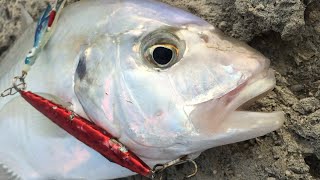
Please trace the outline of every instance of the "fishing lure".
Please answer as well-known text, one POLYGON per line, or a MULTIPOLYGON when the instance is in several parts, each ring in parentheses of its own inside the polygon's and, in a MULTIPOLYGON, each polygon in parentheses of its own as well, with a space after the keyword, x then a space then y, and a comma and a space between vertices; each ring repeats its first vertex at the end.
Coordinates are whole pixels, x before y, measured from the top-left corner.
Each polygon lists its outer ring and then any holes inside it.
POLYGON ((53 122, 71 135, 99 153, 107 159, 122 166, 131 170, 132 171, 149 178, 154 178, 168 167, 187 162, 192 162, 195 168, 195 171, 186 177, 193 177, 197 172, 197 164, 186 156, 181 157, 165 164, 157 164, 152 169, 137 156, 129 150, 120 142, 105 130, 93 123, 62 106, 29 91, 26 91, 26 84, 25 79, 32 66, 35 62, 40 52, 47 43, 52 35, 53 29, 64 5, 67 0, 57 0, 53 7, 49 4, 39 20, 36 29, 33 46, 24 61, 25 65, 22 71, 22 75, 18 76, 13 79, 13 86, 4 91, 0 96, 3 97, 18 93, 31 105, 53 122))
POLYGON ((61 11, 64 6, 66 2, 66 0, 57 0, 54 5, 53 8, 49 3, 46 9, 41 16, 38 21, 34 38, 34 42, 33 47, 29 52, 25 59, 25 65, 23 69, 23 72, 27 73, 30 69, 30 68, 35 62, 38 57, 38 56, 42 49, 47 43, 52 35, 53 31, 52 29, 56 23, 60 15, 61 11))
POLYGON ((73 112, 66 109, 60 105, 46 99, 31 92, 24 91, 20 91, 21 96, 34 107, 48 118, 53 122, 73 136, 82 142, 98 152, 106 158, 111 161, 129 169, 135 172, 147 177, 151 177, 153 173, 152 171, 144 162, 117 140, 111 136, 108 132, 91 122, 78 115, 73 112))
POLYGON ((54 123, 63 129, 71 135, 99 153, 107 159, 143 176, 153 179, 158 176, 162 180, 162 172, 169 167, 189 162, 194 166, 194 172, 186 176, 187 179, 197 174, 198 169, 196 163, 186 155, 164 164, 157 164, 152 169, 137 156, 127 148, 120 142, 105 130, 93 123, 62 106, 29 91, 25 91, 26 87, 26 84, 24 80, 25 76, 23 77, 15 77, 13 81, 13 88, 31 105, 54 123))

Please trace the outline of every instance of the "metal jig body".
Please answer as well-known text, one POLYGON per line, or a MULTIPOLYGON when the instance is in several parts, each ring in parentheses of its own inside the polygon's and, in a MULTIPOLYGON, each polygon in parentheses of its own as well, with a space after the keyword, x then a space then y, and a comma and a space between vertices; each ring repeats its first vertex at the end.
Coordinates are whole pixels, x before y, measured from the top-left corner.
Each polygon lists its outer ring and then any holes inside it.
POLYGON ((133 171, 137 173, 147 177, 151 177, 152 173, 150 168, 139 158, 135 155, 122 144, 108 133, 108 132, 91 122, 87 120, 82 117, 77 115, 63 107, 49 100, 30 92, 23 91, 19 91, 22 97, 40 112, 57 125, 73 136, 99 153, 109 160, 133 171))

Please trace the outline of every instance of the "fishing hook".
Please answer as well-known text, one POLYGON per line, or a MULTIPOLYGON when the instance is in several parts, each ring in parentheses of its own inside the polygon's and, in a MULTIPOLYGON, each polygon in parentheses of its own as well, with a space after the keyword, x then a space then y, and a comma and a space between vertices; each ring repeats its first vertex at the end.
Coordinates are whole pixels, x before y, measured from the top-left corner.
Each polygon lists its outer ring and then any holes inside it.
POLYGON ((47 43, 52 35, 52 32, 49 32, 51 27, 55 24, 61 12, 61 10, 66 2, 66 0, 55 0, 54 6, 52 10, 50 5, 49 4, 46 10, 43 14, 41 18, 39 19, 38 24, 36 30, 33 48, 31 49, 29 53, 25 58, 25 66, 22 72, 22 74, 23 75, 14 77, 12 86, 5 90, 0 94, 0 97, 4 97, 17 94, 19 92, 26 89, 25 76, 26 78, 27 73, 35 62, 38 57, 39 54, 42 49, 47 43))
POLYGON ((186 155, 174 160, 169 162, 165 164, 157 164, 153 167, 152 171, 153 171, 152 179, 156 178, 158 174, 160 174, 159 178, 162 180, 162 172, 168 168, 172 166, 174 166, 186 163, 192 163, 192 164, 194 167, 194 171, 190 174, 184 177, 186 178, 190 178, 196 175, 198 171, 198 167, 197 163, 193 160, 191 159, 186 155))
POLYGON ((23 71, 21 76, 17 76, 13 78, 12 82, 12 86, 9 88, 5 90, 1 93, 0 97, 6 97, 12 95, 14 95, 21 91, 26 89, 27 88, 27 84, 26 84, 25 80, 27 73, 23 71))

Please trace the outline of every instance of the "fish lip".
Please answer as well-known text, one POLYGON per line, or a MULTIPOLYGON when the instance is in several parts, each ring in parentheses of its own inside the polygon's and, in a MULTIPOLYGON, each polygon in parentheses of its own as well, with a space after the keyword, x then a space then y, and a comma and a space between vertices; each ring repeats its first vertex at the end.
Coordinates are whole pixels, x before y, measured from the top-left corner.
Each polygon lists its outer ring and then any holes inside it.
POLYGON ((246 132, 251 132, 251 138, 261 136, 278 129, 282 126, 285 121, 285 117, 283 111, 268 111, 260 112, 248 110, 242 110, 248 103, 251 104, 265 95, 269 92, 273 90, 276 84, 276 78, 275 80, 274 70, 270 69, 267 69, 260 73, 259 73, 257 77, 248 80, 244 86, 237 93, 233 99, 232 104, 229 105, 229 113, 223 117, 223 122, 220 123, 219 127, 215 128, 220 132, 225 133, 232 131, 239 132, 237 133, 246 132), (245 95, 252 94, 249 96, 245 95))
MULTIPOLYGON (((241 103, 230 105, 230 109, 229 113, 222 119, 228 119, 233 116, 237 116, 238 118, 239 113, 246 114, 246 116, 250 117, 257 120, 265 118, 266 119, 265 126, 270 126, 270 132, 279 128, 282 126, 285 120, 284 113, 281 111, 273 111, 265 112, 261 111, 257 112, 258 111, 245 110, 252 105, 258 99, 264 97, 267 93, 272 91, 276 84, 275 74, 274 70, 270 69, 266 69, 256 77, 248 80, 242 88, 237 92, 235 97, 233 98, 233 102, 239 101, 241 103), (251 94, 250 98, 248 98, 242 101, 238 100, 242 98, 244 92, 246 94, 251 94), (261 87, 256 90, 255 86, 261 87), (261 86, 264 84, 265 82, 265 86, 261 86), (271 124, 272 121, 272 126, 271 124)), ((223 127, 223 122, 222 125, 223 127)))
POLYGON ((240 85, 235 89, 231 91, 222 98, 225 98, 226 106, 227 106, 234 111, 238 111, 245 106, 251 102, 261 98, 264 95, 269 92, 273 90, 276 84, 275 76, 274 74, 274 70, 268 68, 257 74, 240 85), (254 87, 259 87, 257 88, 254 87))
MULTIPOLYGON (((212 99, 206 102, 199 104, 190 112, 189 117, 195 128, 199 133, 204 134, 211 134, 218 131, 219 127, 224 124, 224 121, 230 117, 233 113, 239 112, 237 109, 245 104, 250 100, 258 97, 266 92, 270 91, 275 87, 276 79, 275 81, 274 71, 271 69, 266 69, 258 73, 251 78, 244 82, 235 89, 229 92, 225 95, 218 99, 212 99)), ((242 112, 246 111, 241 111, 242 112)))

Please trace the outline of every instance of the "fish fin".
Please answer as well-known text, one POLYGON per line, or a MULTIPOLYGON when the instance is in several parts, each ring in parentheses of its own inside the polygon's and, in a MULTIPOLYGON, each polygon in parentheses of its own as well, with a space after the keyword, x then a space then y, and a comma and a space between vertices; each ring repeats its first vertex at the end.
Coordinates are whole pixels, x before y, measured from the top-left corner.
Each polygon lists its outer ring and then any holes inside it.
POLYGON ((25 29, 26 29, 35 22, 34 20, 27 10, 20 4, 18 5, 21 10, 22 22, 22 28, 25 29))
MULTIPOLYGON (((42 114, 35 109, 22 98, 23 97, 18 96, 5 105, 3 109, 0 112, 0 126, 2 122, 3 123, 27 123, 23 121, 25 120, 23 119, 32 119, 27 122, 31 124, 32 124, 32 131, 37 133, 37 135, 45 137, 63 137, 67 135, 67 133, 42 114)), ((43 94, 37 93, 40 95, 54 102, 59 102, 59 98, 55 97, 51 95, 42 93, 43 94)))
MULTIPOLYGON (((29 162, 23 160, 25 155, 24 151, 28 151, 29 147, 26 147, 30 141, 28 139, 34 138, 51 139, 62 139, 68 135, 66 132, 53 123, 43 115, 26 102, 22 97, 18 96, 17 97, 8 102, 0 111, 0 142, 1 146, 0 151, 0 164, 2 164, 2 170, 5 170, 5 176, 10 178, 8 179, 15 179, 10 177, 15 177, 19 178, 19 175, 23 175, 23 178, 29 179, 33 179, 37 177, 37 172, 27 163, 29 162)), ((57 102, 57 98, 47 94, 40 94, 44 97, 53 101, 57 102)), ((30 146, 37 145, 35 144, 30 144, 30 146)))
POLYGON ((22 178, 7 166, 4 163, 3 165, 0 161, 0 179, 7 179, 14 180, 18 180, 22 179, 22 178))
MULTIPOLYGON (((108 161, 98 153, 73 137, 65 132, 37 111, 22 98, 18 96, 6 104, 0 111, 0 163, 6 165, 6 169, 10 169, 9 172, 15 176, 19 175, 25 179, 109 179, 131 175, 134 173, 118 165, 108 161), (88 167, 92 169, 87 171, 88 167)), ((59 99, 51 95, 46 94, 36 93, 41 96, 60 104, 59 99)))
MULTIPOLYGON (((16 41, 13 45, 5 54, 1 59, 0 64, 0 86, 1 90, 8 88, 1 85, 5 84, 6 87, 10 82, 12 80, 12 73, 16 74, 13 71, 18 68, 19 70, 19 74, 22 67, 24 60, 33 43, 33 39, 29 37, 33 37, 35 30, 35 23, 33 23, 29 26, 28 26, 18 39, 16 41), (8 80, 9 83, 4 83, 8 80), (20 65, 21 67, 17 67, 20 65), (9 77, 7 76, 10 75, 9 77)), ((2 104, 0 100, 0 108, 2 104)))

